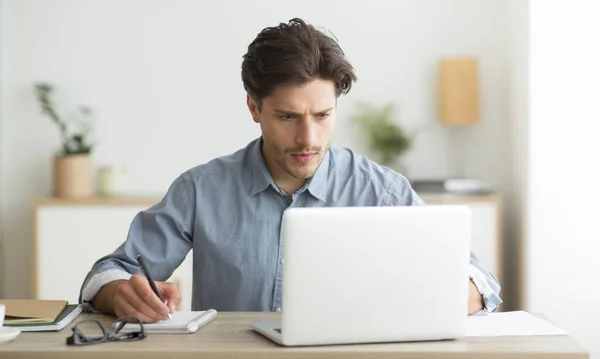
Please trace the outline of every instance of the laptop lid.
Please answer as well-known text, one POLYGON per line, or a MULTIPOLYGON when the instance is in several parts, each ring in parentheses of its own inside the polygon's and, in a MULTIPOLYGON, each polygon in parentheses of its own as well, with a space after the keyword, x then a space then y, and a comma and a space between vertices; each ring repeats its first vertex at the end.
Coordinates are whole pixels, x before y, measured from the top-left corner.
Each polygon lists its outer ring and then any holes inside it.
POLYGON ((468 312, 468 281, 471 226, 469 206, 441 206, 292 208, 285 211, 282 224, 284 231, 284 249, 281 342, 285 345, 303 345, 451 339, 463 336, 468 312))

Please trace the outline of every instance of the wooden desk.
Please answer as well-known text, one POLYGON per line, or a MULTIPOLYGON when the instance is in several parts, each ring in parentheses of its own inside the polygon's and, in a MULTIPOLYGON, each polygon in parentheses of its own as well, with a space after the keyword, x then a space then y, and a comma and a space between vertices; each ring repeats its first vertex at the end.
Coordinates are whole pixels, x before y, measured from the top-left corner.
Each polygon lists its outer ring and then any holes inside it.
MULTIPOLYGON (((106 343, 83 347, 68 347, 65 343, 66 337, 71 335, 70 326, 59 332, 43 333, 21 333, 14 341, 0 344, 0 358, 32 358, 36 357, 51 358, 105 358, 122 359, 133 358, 148 359, 172 357, 181 358, 243 358, 247 359, 260 358, 390 358, 483 358, 488 359, 511 358, 527 359, 558 358, 589 358, 588 352, 569 336, 536 337, 474 338, 468 338, 454 341, 330 346, 294 348, 280 347, 249 328, 251 321, 277 319, 279 313, 220 313, 216 320, 194 334, 179 334, 165 335, 151 334, 144 340, 126 343, 106 343)), ((98 317, 105 325, 110 325, 113 318, 100 315, 83 314, 76 321, 98 317)))

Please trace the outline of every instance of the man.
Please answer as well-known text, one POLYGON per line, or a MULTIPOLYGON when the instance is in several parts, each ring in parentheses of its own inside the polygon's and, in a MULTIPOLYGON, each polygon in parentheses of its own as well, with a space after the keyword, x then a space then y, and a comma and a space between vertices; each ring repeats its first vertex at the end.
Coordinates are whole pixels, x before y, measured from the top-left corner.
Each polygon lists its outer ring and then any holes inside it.
MULTIPOLYGON (((410 206, 423 204, 404 177, 346 149, 330 147, 335 121, 337 98, 349 92, 357 76, 337 42, 299 19, 292 19, 286 24, 264 29, 249 46, 242 63, 242 80, 247 93, 247 105, 254 122, 260 125, 262 136, 243 149, 186 171, 173 182, 162 201, 134 218, 126 241, 113 253, 97 261, 83 283, 80 300, 96 310, 118 316, 133 315, 146 322, 162 321, 182 299, 174 283, 164 283, 192 248, 194 262, 193 309, 242 310, 274 311, 281 307, 282 263, 281 218, 285 208, 312 206, 410 206), (142 254, 167 304, 160 302, 135 262, 137 254, 142 254)), ((471 314, 481 310, 494 311, 501 301, 498 295, 500 287, 495 277, 471 255, 471 268, 469 310, 471 314)))

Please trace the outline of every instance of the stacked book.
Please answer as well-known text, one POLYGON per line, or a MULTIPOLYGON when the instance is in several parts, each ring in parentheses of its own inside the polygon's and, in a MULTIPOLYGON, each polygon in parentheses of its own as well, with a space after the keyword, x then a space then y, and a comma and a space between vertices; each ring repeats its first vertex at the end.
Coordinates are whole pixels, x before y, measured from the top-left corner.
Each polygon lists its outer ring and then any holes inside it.
POLYGON ((5 304, 5 315, 4 326, 17 328, 24 332, 29 331, 58 331, 62 329, 77 317, 82 311, 82 306, 75 304, 68 304, 68 301, 62 300, 43 300, 21 299, 10 299, 6 300, 0 300, 0 304, 5 304))

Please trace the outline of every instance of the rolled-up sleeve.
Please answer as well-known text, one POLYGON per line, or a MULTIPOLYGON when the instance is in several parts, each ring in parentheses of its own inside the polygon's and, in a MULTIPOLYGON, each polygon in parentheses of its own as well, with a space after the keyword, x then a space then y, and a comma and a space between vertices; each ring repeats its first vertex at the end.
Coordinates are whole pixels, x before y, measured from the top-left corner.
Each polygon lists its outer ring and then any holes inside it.
POLYGON ((493 273, 488 270, 480 263, 475 254, 471 252, 470 259, 470 278, 473 282, 482 296, 484 304, 483 312, 488 313, 496 311, 499 305, 503 302, 500 296, 501 287, 497 279, 493 273))
POLYGON ((103 286, 109 282, 119 279, 126 279, 133 274, 142 274, 137 264, 136 256, 142 255, 149 268, 150 273, 155 280, 164 281, 168 279, 176 268, 181 264, 192 247, 192 243, 196 203, 196 198, 193 182, 184 174, 176 179, 171 185, 162 200, 157 204, 146 210, 139 212, 133 219, 125 241, 114 252, 103 257, 96 261, 84 280, 80 291, 79 302, 85 305, 91 310, 89 303, 103 286))

